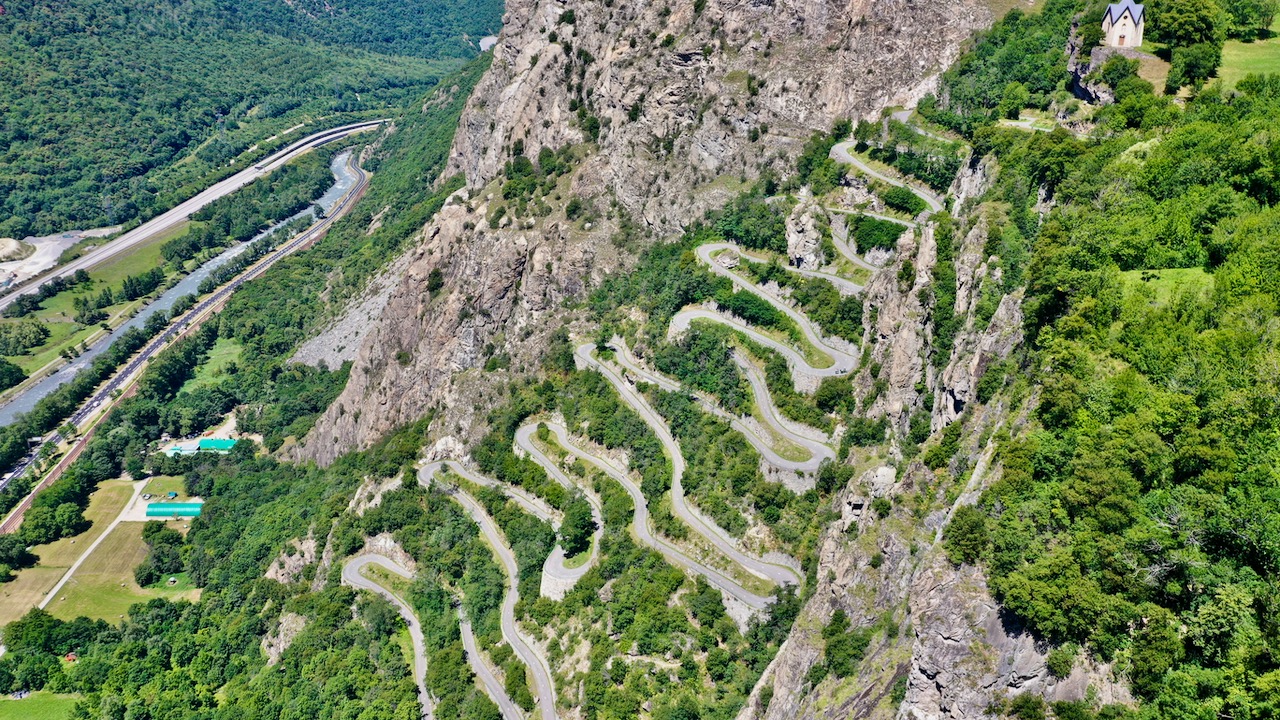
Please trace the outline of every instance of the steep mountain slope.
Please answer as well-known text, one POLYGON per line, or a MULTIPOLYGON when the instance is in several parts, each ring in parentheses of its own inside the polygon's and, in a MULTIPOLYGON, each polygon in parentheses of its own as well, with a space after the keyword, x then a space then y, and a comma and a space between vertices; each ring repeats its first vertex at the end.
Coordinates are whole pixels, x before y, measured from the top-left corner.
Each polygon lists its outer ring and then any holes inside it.
MULTIPOLYGON (((1091 0, 1047 0, 1035 14, 1012 12, 979 37, 910 112, 876 112, 893 93, 820 59, 923 19, 874 9, 695 3, 681 9, 517 4, 493 68, 468 100, 485 62, 412 107, 365 152, 376 172, 368 201, 318 246, 239 293, 221 320, 147 370, 171 390, 123 400, 76 465, 76 493, 42 501, 82 503, 91 485, 126 469, 184 476, 188 492, 208 498, 202 517, 164 543, 204 594, 197 604, 149 603, 116 629, 33 614, 6 629, 0 691, 32 686, 86 693, 77 716, 194 715, 417 717, 423 695, 441 718, 543 717, 588 720, 795 719, 1266 720, 1280 713, 1280 393, 1280 250, 1280 76, 1245 78, 1233 92, 1203 86, 1183 102, 1156 94, 1124 57, 1106 63, 1092 81, 1110 86, 1115 104, 1080 107, 1064 48, 1091 0), (151 452, 163 429, 220 421, 201 398, 236 404, 239 428, 262 433, 268 450, 323 463, 284 463, 247 441, 228 454, 167 457, 151 452), (377 554, 414 579, 391 581, 398 608, 336 585, 377 554), (838 118, 790 67, 844 80, 869 106, 845 100, 838 118), (394 639, 400 618, 419 626, 414 649, 428 664, 417 683, 394 639), (214 341, 240 347, 239 364, 205 374, 214 341), (284 365, 304 335, 341 304, 341 317, 284 365), (734 46, 730 30, 751 21, 777 26, 734 46), (290 443, 342 389, 304 444, 290 443), (182 393, 180 380, 198 372, 214 385, 182 393), (1011 120, 1030 109, 1054 130, 1011 120), (299 366, 353 360, 336 372, 299 366)), ((891 46, 881 54, 912 97, 928 84, 891 46)), ((22 534, 0 543, 6 562, 30 561, 22 534)))
POLYGON ((471 391, 452 390, 468 380, 461 373, 497 353, 509 353, 516 368, 538 358, 563 301, 579 299, 606 274, 628 266, 630 253, 649 238, 666 236, 728 200, 753 177, 787 174, 806 137, 841 117, 873 116, 886 104, 909 102, 925 94, 971 32, 990 20, 980 3, 786 2, 773 4, 697 1, 661 6, 641 2, 560 4, 511 2, 494 61, 463 114, 450 165, 465 176, 469 190, 428 226, 384 312, 363 342, 348 387, 307 440, 303 455, 326 463, 347 449, 366 446, 394 427, 421 416, 429 406, 446 406, 468 436, 478 434, 483 406, 471 391), (515 149, 528 157, 574 145, 573 172, 557 192, 556 206, 513 221, 495 182, 515 149), (426 292, 427 277, 438 269, 444 278, 444 292, 426 292))
POLYGON ((262 0, 247 2, 106 2, 99 0, 56 0, 32 3, 9 3, 0 21, 0 238, 50 234, 80 227, 120 223, 167 208, 202 187, 235 160, 243 166, 257 158, 281 134, 301 123, 339 124, 343 113, 367 113, 401 107, 478 52, 472 40, 499 26, 502 3, 487 0, 462 3, 398 3, 394 10, 381 3, 328 4, 325 14, 313 6, 262 0))

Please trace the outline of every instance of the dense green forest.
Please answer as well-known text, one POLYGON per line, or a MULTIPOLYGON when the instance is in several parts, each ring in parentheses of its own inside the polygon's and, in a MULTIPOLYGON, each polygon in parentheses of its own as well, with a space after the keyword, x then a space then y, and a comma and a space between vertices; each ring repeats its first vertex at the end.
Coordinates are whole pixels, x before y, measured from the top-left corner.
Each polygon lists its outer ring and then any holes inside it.
POLYGON ((124 223, 165 210, 235 167, 242 167, 285 140, 266 140, 302 122, 308 126, 290 137, 405 104, 478 52, 461 38, 482 36, 498 28, 503 5, 495 0, 455 3, 429 0, 388 5, 374 2, 325 3, 326 12, 308 13, 316 3, 244 2, 107 2, 103 0, 61 0, 38 3, 9 3, 0 20, 0 148, 0 237, 55 233, 78 227, 124 223))
MULTIPOLYGON (((399 132, 387 141, 369 164, 377 170, 367 195, 377 207, 391 206, 397 214, 371 235, 365 233, 369 220, 367 204, 340 221, 312 249, 281 261, 262 277, 242 287, 229 301, 218 322, 153 362, 147 378, 165 373, 156 388, 122 404, 103 427, 106 431, 121 425, 129 431, 115 432, 110 444, 100 435, 58 484, 68 488, 50 508, 72 502, 78 511, 64 511, 57 526, 40 534, 56 537, 75 533, 82 522, 80 511, 97 483, 126 469, 143 467, 151 443, 163 434, 186 435, 207 428, 233 408, 242 406, 239 427, 248 432, 261 432, 268 449, 277 449, 288 435, 301 437, 346 382, 346 368, 316 369, 285 364, 289 354, 325 310, 317 300, 332 269, 341 268, 345 283, 330 288, 336 299, 353 292, 404 243, 439 206, 455 185, 447 184, 435 190, 420 181, 423 172, 438 174, 442 169, 462 104, 487 63, 480 59, 452 78, 448 90, 441 89, 429 112, 409 112, 399 132), (219 382, 178 394, 183 384, 220 338, 243 347, 239 360, 223 370, 219 382)), ((105 378, 169 320, 160 313, 149 319, 145 328, 130 331, 74 379, 37 404, 33 411, 0 433, 0 453, 11 464, 26 451, 25 437, 52 430, 105 378)), ((23 478, 0 492, 0 507, 10 508, 25 494, 30 479, 23 478)), ((240 203, 227 201, 210 213, 210 223, 225 214, 230 228, 240 216, 240 203)), ((32 558, 0 560, 10 568, 26 566, 32 558)), ((327 168, 322 159, 305 164, 327 168)))
POLYGON ((270 29, 271 33, 293 38, 301 38, 339 47, 356 47, 375 53, 430 58, 471 58, 478 50, 479 40, 486 35, 496 35, 501 26, 503 0, 469 0, 465 3, 446 0, 406 0, 396 3, 393 11, 377 0, 302 0, 294 2, 211 0, 212 16, 229 21, 244 29, 270 29))
MULTIPOLYGON (((1098 130, 1083 139, 1066 132, 1028 133, 994 124, 1001 97, 991 91, 1017 81, 1038 93, 1058 92, 1066 81, 1059 48, 1076 3, 1051 2, 1040 17, 1011 16, 993 30, 944 79, 943 103, 925 105, 932 118, 968 132, 978 155, 994 153, 1002 165, 998 182, 977 211, 994 224, 988 249, 1026 285, 1026 344, 1012 367, 996 367, 987 391, 1009 384, 1012 398, 1025 397, 1032 383, 1037 400, 1032 428, 1000 438, 1001 480, 985 492, 977 510, 958 514, 945 539, 954 561, 982 564, 1003 607, 1059 647, 1060 670, 1082 649, 1118 666, 1131 682, 1146 718, 1268 718, 1280 710, 1280 494, 1277 490, 1276 332, 1280 294, 1276 263, 1280 257, 1279 160, 1280 77, 1249 76, 1230 93, 1213 84, 1203 86, 1183 108, 1156 94, 1128 62, 1114 61, 1103 70, 1119 101, 1097 112, 1098 130), (1038 187, 1048 191, 1053 207, 1043 218, 1033 208, 1038 187)), ((1167 35, 1171 16, 1151 20, 1167 35)), ((1157 4, 1166 11, 1183 3, 1157 4)))
MULTIPOLYGON (((1070 91, 1062 49, 1073 18, 1096 4, 1051 0, 1039 15, 1012 14, 977 41, 920 109, 927 118, 963 134, 976 159, 994 155, 999 169, 991 189, 973 205, 933 220, 938 260, 920 300, 928 308, 934 368, 945 367, 963 319, 955 315, 957 245, 981 222, 1000 284, 979 302, 979 321, 991 320, 990 297, 1023 290, 1025 342, 978 381, 976 401, 1015 420, 993 434, 1000 474, 974 505, 959 508, 941 536, 949 561, 981 567, 1007 619, 1049 646, 1048 670, 1065 678, 1084 652, 1107 663, 1134 688, 1136 707, 1043 702, 1033 693, 996 701, 990 712, 1018 717, 1267 720, 1280 714, 1280 377, 1280 76, 1249 76, 1230 91, 1191 76, 1185 104, 1161 95, 1122 58, 1099 73, 1118 101, 1097 109, 1091 132, 1033 132, 998 122, 1070 91)), ((408 481, 363 515, 346 511, 359 482, 413 472, 431 417, 325 469, 281 463, 246 441, 227 456, 161 457, 151 453, 160 434, 199 432, 238 406, 241 429, 262 434, 268 450, 304 432, 345 383, 347 369, 313 370, 284 363, 298 341, 410 239, 459 181, 429 182, 440 174, 460 105, 485 65, 481 60, 453 80, 462 90, 409 112, 378 152, 370 198, 314 248, 285 261, 235 295, 221 318, 152 362, 135 397, 123 400, 64 479, 41 495, 18 536, 0 539, 0 569, 30 565, 29 545, 80 531, 89 491, 120 472, 177 474, 209 504, 183 541, 151 527, 145 575, 181 566, 205 592, 198 603, 155 601, 136 607, 119 628, 84 620, 62 623, 37 610, 5 629, 0 690, 42 687, 84 695, 75 717, 416 718, 415 687, 394 636, 402 622, 384 601, 337 586, 338 562, 313 590, 315 564, 289 585, 262 578, 264 569, 292 537, 322 536, 338 559, 360 550, 367 535, 390 531, 421 568, 408 594, 424 629, 430 660, 427 682, 448 719, 494 719, 498 710, 478 691, 462 651, 454 605, 463 607, 517 703, 533 706, 520 664, 501 640, 497 614, 505 580, 470 519, 446 493, 408 481), (307 623, 277 664, 268 665, 259 642, 286 610, 307 623), (212 384, 189 384, 215 347, 232 341, 243 353, 212 384), (382 228, 367 235, 372 208, 391 207, 382 228), (72 649, 82 657, 72 666, 57 659, 72 649)), ((640 387, 677 436, 689 466, 683 482, 691 499, 733 535, 759 530, 800 561, 808 580, 799 595, 783 588, 766 614, 740 627, 728 617, 719 591, 636 544, 628 531, 633 501, 615 480, 538 436, 570 475, 601 498, 605 523, 598 562, 560 602, 535 591, 555 533, 496 490, 476 493, 514 546, 522 598, 516 613, 546 631, 552 665, 588 646, 567 679, 589 720, 651 716, 664 720, 735 717, 816 584, 818 535, 835 517, 830 501, 855 473, 850 463, 827 463, 804 494, 765 480, 753 447, 687 395, 640 387)), ((779 186, 766 177, 728 206, 642 254, 631 271, 609 277, 581 307, 599 325, 601 341, 619 333, 656 367, 739 412, 754 402, 732 354, 757 361, 783 414, 826 431, 843 424, 842 461, 855 446, 881 445, 892 428, 865 415, 888 383, 865 355, 871 390, 857 397, 849 377, 827 378, 812 395, 795 392, 785 358, 722 326, 696 326, 681 339, 666 338, 669 319, 685 305, 710 301, 757 326, 794 334, 787 317, 701 267, 693 251, 698 244, 727 240, 761 251, 779 250, 789 206, 765 201, 779 186)), ((553 412, 592 443, 627 453, 660 534, 679 541, 689 532, 669 511, 672 465, 656 435, 598 373, 576 369, 569 334, 561 329, 533 377, 511 379, 473 456, 483 471, 565 508, 580 501, 511 449, 517 427, 553 412)), ((783 265, 745 263, 743 274, 784 287, 828 334, 856 339, 871 308, 783 265)), ((873 643, 905 632, 894 611, 858 628, 842 609, 820 633, 824 647, 807 680, 852 676, 873 643)), ((969 469, 961 454, 969 414, 931 437, 929 412, 917 411, 896 444, 905 459, 960 481, 969 469)), ((554 180, 565 157, 549 151, 535 163, 516 149, 502 195, 538 212, 535 189, 554 180)), ((957 163, 956 147, 927 144, 880 158, 940 188, 957 163)), ((788 186, 844 181, 824 158, 847 124, 811 139, 788 186)), ((1185 45, 1172 20, 1186 3, 1153 2, 1153 28, 1177 52, 1241 30, 1241 22, 1185 45)), ((902 228, 862 217, 853 227, 860 247, 891 248, 902 228)), ((887 190, 908 213, 920 212, 917 196, 887 190)), ((870 509, 884 519, 894 504, 880 497, 870 509)))
MULTIPOLYGON (((389 218, 380 231, 367 236, 368 215, 344 218, 318 245, 278 265, 240 292, 221 321, 170 347, 148 366, 136 396, 121 401, 62 479, 39 496, 20 532, 0 541, 0 563, 6 575, 35 561, 26 546, 83 530, 82 510, 97 483, 126 471, 139 478, 149 473, 183 475, 188 492, 207 498, 206 512, 179 545, 170 533, 148 531, 149 557, 136 573, 143 578, 181 566, 204 592, 200 603, 156 601, 137 606, 120 628, 83 620, 65 624, 37 611, 6 629, 7 654, 0 662, 0 688, 45 688, 85 695, 76 717, 193 717, 217 707, 240 718, 313 717, 418 718, 416 689, 394 635, 404 624, 386 601, 338 587, 335 576, 322 592, 307 592, 310 575, 294 588, 261 579, 264 567, 286 540, 338 519, 363 477, 391 477, 410 467, 420 452, 426 422, 402 430, 366 453, 347 456, 326 470, 283 464, 256 453, 252 443, 240 443, 232 454, 168 458, 151 452, 162 433, 189 434, 217 424, 232 408, 242 407, 241 427, 262 434, 274 448, 285 435, 301 435, 346 382, 346 367, 329 371, 284 364, 306 322, 316 320, 318 308, 300 316, 254 300, 256 293, 273 293, 296 276, 323 277, 327 268, 342 267, 355 284, 383 263, 439 204, 450 186, 434 193, 422 173, 439 174, 463 101, 485 66, 478 62, 451 80, 427 114, 418 99, 396 136, 381 148, 369 193, 377 205, 394 197, 398 220, 389 218), (286 610, 306 617, 307 625, 278 665, 266 666, 260 647, 261 634, 286 610), (241 344, 244 352, 209 383, 190 382, 219 342, 241 344), (75 648, 82 660, 64 671, 55 658, 75 648)), ((502 576, 470 519, 443 495, 407 488, 362 519, 350 516, 334 529, 337 550, 346 555, 365 533, 398 528, 408 548, 441 577, 424 573, 410 595, 425 622, 431 659, 430 688, 451 709, 440 717, 496 718, 497 710, 472 682, 444 585, 461 594, 479 633, 495 638, 502 576), (428 543, 415 522, 434 529, 428 543)), ((299 283, 291 292, 319 292, 311 283, 299 283)))

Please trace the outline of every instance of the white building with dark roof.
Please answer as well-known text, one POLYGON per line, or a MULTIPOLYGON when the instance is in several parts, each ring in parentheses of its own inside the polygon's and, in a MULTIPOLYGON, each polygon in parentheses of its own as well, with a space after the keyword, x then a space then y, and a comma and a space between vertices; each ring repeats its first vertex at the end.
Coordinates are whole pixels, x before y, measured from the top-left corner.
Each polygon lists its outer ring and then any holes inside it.
POLYGON ((1105 45, 1113 47, 1136 47, 1143 43, 1145 12, 1144 6, 1129 0, 1123 0, 1122 2, 1109 4, 1102 21, 1105 45))

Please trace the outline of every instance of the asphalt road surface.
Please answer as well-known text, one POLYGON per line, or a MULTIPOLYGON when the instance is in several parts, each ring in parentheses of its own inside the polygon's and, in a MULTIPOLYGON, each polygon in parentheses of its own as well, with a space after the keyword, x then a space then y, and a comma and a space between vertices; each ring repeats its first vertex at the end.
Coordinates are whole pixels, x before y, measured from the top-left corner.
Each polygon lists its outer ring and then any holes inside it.
POLYGON ((638 413, 662 443, 672 463, 672 481, 671 492, 673 513, 726 557, 749 573, 776 584, 801 584, 801 574, 791 566, 762 560, 744 553, 725 531, 687 502, 682 485, 686 463, 678 444, 672 435, 664 419, 649 405, 648 401, 611 366, 595 357, 593 343, 579 345, 574 354, 581 365, 597 369, 615 388, 625 403, 638 413))
POLYGON ((587 561, 578 568, 569 568, 565 566, 566 559, 562 546, 558 543, 544 567, 544 576, 550 571, 562 588, 570 588, 598 562, 599 547, 604 527, 601 502, 595 494, 577 486, 557 465, 539 449, 533 439, 538 425, 530 424, 518 428, 514 441, 516 447, 528 454, 533 461, 540 465, 549 476, 571 492, 581 491, 591 508, 596 529, 592 536, 592 542, 587 561))
MULTIPOLYGON (((111 394, 129 384, 152 358, 169 345, 171 341, 194 330, 225 303, 230 296, 245 283, 258 277, 282 258, 313 243, 321 237, 337 219, 341 218, 363 194, 368 184, 368 174, 358 167, 353 156, 350 167, 357 176, 357 182, 327 216, 306 230, 265 255, 234 279, 202 300, 148 343, 104 384, 93 393, 67 421, 79 428, 86 426, 98 410, 108 408, 115 401, 111 394)), ((16 530, 36 493, 55 481, 87 443, 87 438, 82 438, 63 461, 0 523, 0 533, 10 533, 16 530)), ((57 446, 64 440, 59 433, 53 433, 35 451, 24 458, 0 484, 0 491, 14 479, 23 475, 34 464, 40 449, 47 445, 57 446)))
MULTIPOLYGON (((788 271, 807 277, 825 280, 835 286, 842 296, 855 295, 860 293, 865 287, 835 273, 822 270, 810 270, 792 266, 787 266, 788 271)), ((732 243, 713 243, 712 254, 727 250, 731 250, 741 257, 762 264, 770 264, 774 260, 732 243)))
POLYGON ((134 229, 44 276, 41 280, 24 285, 0 299, 0 310, 13 303, 20 294, 31 292, 54 278, 69 276, 82 269, 88 269, 114 256, 124 253, 179 224, 207 205, 274 171, 294 158, 316 147, 351 134, 368 130, 382 124, 383 119, 353 124, 316 133, 292 144, 263 160, 207 188, 191 198, 134 229))
MULTIPOLYGON (((527 639, 521 631, 515 617, 515 607, 519 600, 518 586, 519 578, 518 565, 505 537, 478 501, 462 489, 449 487, 447 491, 473 518, 504 569, 508 585, 501 608, 501 627, 503 635, 516 654, 530 670, 534 680, 533 689, 543 720, 557 720, 556 697, 550 666, 534 642, 527 639)), ((423 467, 419 474, 420 481, 427 486, 445 463, 434 463, 423 467)), ((453 470, 457 464, 449 464, 448 469, 453 470)))
POLYGON ((690 557, 680 549, 653 533, 646 499, 640 487, 626 471, 615 466, 609 461, 576 444, 566 429, 558 423, 546 422, 547 426, 559 444, 585 462, 595 466, 620 484, 631 498, 633 506, 633 532, 640 543, 657 551, 669 562, 687 572, 701 576, 727 596, 734 598, 753 610, 760 611, 768 606, 772 599, 748 591, 739 583, 730 577, 690 557))
POLYGON ((467 657, 473 671, 480 680, 487 693, 498 707, 504 720, 523 720, 523 712, 508 696, 504 686, 498 679, 481 654, 470 622, 461 606, 458 606, 460 632, 467 657))
POLYGON ((787 459, 779 455, 770 439, 762 437, 741 418, 724 410, 713 396, 697 390, 685 387, 675 380, 643 366, 621 338, 614 337, 609 346, 615 351, 615 359, 627 371, 641 380, 658 386, 667 391, 685 393, 694 397, 705 410, 725 421, 745 437, 767 462, 777 468, 803 473, 814 473, 825 459, 834 458, 835 453, 827 444, 827 437, 814 428, 793 428, 791 423, 783 420, 769 392, 761 371, 738 353, 733 356, 748 378, 761 418, 772 431, 809 452, 811 458, 799 461, 787 459))
POLYGON ((884 174, 872 168, 851 153, 850 149, 858 143, 854 140, 848 140, 835 144, 830 153, 830 157, 838 162, 852 165, 871 177, 894 186, 907 188, 927 203, 933 213, 942 211, 944 206, 942 200, 932 192, 884 174))
MULTIPOLYGON (((874 265, 866 261, 856 250, 850 241, 848 222, 832 223, 832 234, 833 244, 840 253, 848 260, 856 265, 873 272, 884 269, 880 266, 874 265)), ((833 212, 854 216, 863 215, 877 219, 895 223, 913 229, 919 226, 916 223, 874 213, 834 208, 827 208, 833 212)))
POLYGON ((413 673, 417 685, 424 718, 433 718, 434 701, 426 687, 425 680, 427 657, 422 630, 416 614, 407 603, 389 590, 361 574, 361 569, 370 565, 376 565, 406 579, 412 579, 413 575, 408 569, 398 563, 383 556, 368 554, 350 559, 342 569, 342 582, 349 586, 374 592, 384 597, 395 606, 408 626, 414 654, 413 673))
POLYGON ((780 297, 715 261, 714 254, 728 250, 737 250, 736 246, 729 243, 709 243, 699 246, 696 250, 697 258, 710 269, 712 273, 728 279, 740 290, 748 292, 763 299, 794 322, 809 343, 830 357, 833 361, 832 368, 843 374, 857 367, 860 358, 831 345, 826 341, 821 332, 808 317, 788 304, 780 297))
POLYGON ((847 362, 824 368, 818 368, 810 364, 808 360, 792 347, 762 333, 750 325, 733 316, 698 307, 680 310, 672 319, 668 331, 668 337, 678 336, 688 330, 694 320, 706 320, 726 325, 747 336, 753 341, 770 348, 783 355, 789 362, 794 372, 818 378, 845 376, 857 365, 850 366, 847 362))
POLYGON ((43 610, 47 607, 76 572, 90 556, 123 520, 130 509, 141 495, 147 483, 139 481, 134 483, 131 498, 107 527, 80 555, 66 571, 56 584, 46 595, 37 607, 43 610))
MULTIPOLYGON (((447 466, 448 470, 477 485, 499 488, 525 510, 536 517, 550 523, 558 533, 562 516, 560 512, 551 507, 544 501, 519 488, 502 483, 475 472, 456 462, 435 462, 424 466, 418 471, 421 482, 428 483, 447 466)), ((579 568, 567 568, 564 549, 558 543, 544 563, 543 572, 563 587, 570 588, 597 562, 598 542, 593 542, 589 561, 579 568)))

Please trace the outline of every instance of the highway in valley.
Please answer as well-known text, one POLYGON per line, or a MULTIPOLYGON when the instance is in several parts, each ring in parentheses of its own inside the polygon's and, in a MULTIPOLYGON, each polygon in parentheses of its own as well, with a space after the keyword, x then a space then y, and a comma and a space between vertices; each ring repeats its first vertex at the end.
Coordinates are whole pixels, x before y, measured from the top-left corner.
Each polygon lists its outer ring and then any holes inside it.
MULTIPOLYGON (((200 301, 151 340, 108 380, 95 391, 67 421, 84 433, 55 467, 0 523, 0 535, 15 532, 36 494, 53 483, 82 452, 92 435, 92 429, 117 400, 117 391, 128 392, 149 361, 175 340, 190 334, 222 308, 231 295, 245 283, 256 278, 281 259, 314 243, 362 197, 368 186, 369 175, 359 167, 354 154, 348 164, 357 181, 326 216, 301 233, 271 251, 233 279, 200 301)), ((60 433, 53 433, 15 467, 0 484, 0 490, 29 470, 39 456, 41 448, 61 445, 64 439, 60 433)), ((345 134, 323 139, 322 143, 345 134)))
POLYGON ((30 292, 55 278, 69 276, 80 270, 87 270, 111 258, 126 252, 187 220, 190 216, 216 200, 230 194, 256 180, 270 174, 293 159, 317 147, 353 134, 370 130, 382 124, 385 119, 356 123, 318 132, 293 143, 272 155, 229 177, 216 183, 171 209, 76 259, 12 290, 0 300, 0 312, 14 302, 21 294, 30 292))

